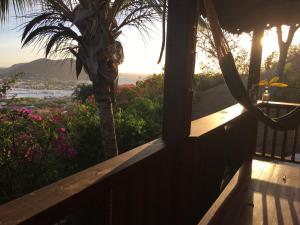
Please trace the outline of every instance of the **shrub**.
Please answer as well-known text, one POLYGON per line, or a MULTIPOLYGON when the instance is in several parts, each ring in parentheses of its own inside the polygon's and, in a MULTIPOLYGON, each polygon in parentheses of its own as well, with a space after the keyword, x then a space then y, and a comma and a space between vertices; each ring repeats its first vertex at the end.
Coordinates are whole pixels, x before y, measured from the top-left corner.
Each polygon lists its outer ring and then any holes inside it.
POLYGON ((98 112, 93 98, 89 97, 85 104, 77 103, 70 110, 70 111, 62 116, 63 123, 67 128, 72 145, 76 148, 78 156, 78 170, 81 170, 99 162, 103 159, 101 142, 100 123, 98 112))
POLYGON ((0 188, 1 192, 0 199, 0 203, 22 195, 35 189, 41 187, 69 174, 74 170, 75 161, 77 161, 77 152, 70 143, 68 134, 63 126, 57 123, 50 117, 45 117, 25 108, 17 110, 15 109, 5 109, 0 112, 0 188))
POLYGON ((4 97, 6 97, 7 91, 10 90, 15 83, 18 78, 21 74, 17 74, 12 77, 13 78, 7 79, 0 79, 0 99, 4 97))
POLYGON ((125 110, 121 109, 117 112, 116 117, 116 125, 117 137, 120 153, 145 143, 158 137, 161 135, 162 108, 163 105, 148 98, 140 97, 136 97, 132 102, 132 104, 127 108, 125 110))
POLYGON ((193 83, 195 95, 197 96, 197 94, 202 93, 200 92, 214 87, 220 84, 225 83, 221 74, 196 74, 193 79, 193 83))
POLYGON ((93 88, 91 84, 83 84, 85 83, 81 84, 77 85, 77 86, 74 91, 72 95, 73 99, 77 100, 81 102, 85 102, 88 97, 92 95, 93 95, 93 88))
MULTIPOLYGON (((17 109, 1 109, 0 114, 0 202, 2 203, 17 197, 95 164, 103 160, 100 127, 100 121, 95 101, 88 91, 88 85, 79 85, 84 88, 74 94, 78 100, 68 107, 66 112, 62 109, 52 109, 42 115, 25 108, 17 109)), ((161 132, 162 108, 162 95, 163 79, 162 75, 155 75, 135 85, 125 86, 119 88, 117 97, 122 100, 115 115, 117 137, 120 153, 124 152, 160 136, 161 132)))

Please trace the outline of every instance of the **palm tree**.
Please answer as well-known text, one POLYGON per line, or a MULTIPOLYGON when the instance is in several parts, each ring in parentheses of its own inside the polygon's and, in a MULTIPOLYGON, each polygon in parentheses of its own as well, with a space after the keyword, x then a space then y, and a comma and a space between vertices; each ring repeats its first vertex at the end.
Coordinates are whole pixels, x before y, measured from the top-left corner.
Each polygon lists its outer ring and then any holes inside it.
POLYGON ((24 13, 24 11, 32 6, 35 0, 0 0, 0 23, 4 23, 7 19, 9 14, 9 8, 11 4, 16 14, 24 13))
POLYGON ((50 54, 62 54, 66 55, 71 54, 76 60, 76 73, 78 77, 83 68, 87 73, 93 85, 93 90, 99 111, 99 115, 101 120, 101 133, 104 157, 107 159, 118 154, 113 112, 114 97, 114 93, 118 77, 118 65, 122 63, 124 58, 122 46, 118 39, 124 26, 133 26, 137 28, 141 31, 147 32, 148 25, 159 19, 159 14, 162 10, 160 0, 51 0, 42 0, 41 10, 25 25, 22 38, 23 46, 33 43, 44 43, 46 57, 50 54))

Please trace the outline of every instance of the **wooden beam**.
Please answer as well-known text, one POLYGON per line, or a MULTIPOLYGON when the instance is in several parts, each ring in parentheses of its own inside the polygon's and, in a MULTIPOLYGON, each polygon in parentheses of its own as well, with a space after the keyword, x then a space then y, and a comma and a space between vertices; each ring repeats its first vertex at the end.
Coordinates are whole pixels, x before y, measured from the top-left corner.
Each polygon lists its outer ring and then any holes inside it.
POLYGON ((167 38, 166 49, 165 72, 164 95, 164 99, 163 140, 167 142, 176 142, 181 141, 188 137, 190 131, 192 100, 192 79, 194 74, 196 37, 198 16, 199 11, 198 6, 198 0, 169 0, 168 5, 168 19, 167 38))
POLYGON ((260 28, 253 31, 252 45, 251 50, 250 60, 249 71, 248 83, 247 87, 248 93, 253 102, 257 103, 256 102, 258 99, 258 87, 255 85, 259 82, 260 78, 261 65, 262 57, 262 51, 263 47, 261 41, 264 34, 264 28, 260 28))

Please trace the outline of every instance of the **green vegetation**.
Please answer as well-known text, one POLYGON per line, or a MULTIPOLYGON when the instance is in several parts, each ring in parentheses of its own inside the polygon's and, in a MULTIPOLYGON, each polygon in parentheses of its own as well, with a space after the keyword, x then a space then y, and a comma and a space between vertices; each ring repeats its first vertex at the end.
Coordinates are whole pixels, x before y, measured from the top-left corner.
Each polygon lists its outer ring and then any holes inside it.
MULTIPOLYGON (((299 68, 300 50, 299 45, 294 45, 289 48, 288 55, 286 61, 283 74, 284 78, 284 82, 288 85, 286 88, 271 88, 271 101, 282 101, 299 103, 300 95, 300 66, 299 68)), ((277 63, 279 56, 277 52, 273 52, 265 60, 263 76, 262 77, 271 79, 271 75, 276 74, 277 67, 277 63)))
POLYGON ((291 73, 286 73, 287 77, 286 80, 286 84, 289 86, 285 88, 276 88, 272 94, 271 99, 272 101, 289 102, 299 103, 300 97, 300 75, 296 74, 295 76, 295 74, 291 76, 291 73))
MULTIPOLYGON (((100 128, 101 122, 94 97, 79 92, 76 96, 77 100, 70 101, 67 107, 62 107, 64 103, 60 104, 58 99, 54 101, 56 106, 44 108, 42 104, 38 110, 37 106, 45 100, 26 100, 36 106, 35 111, 21 106, 26 104, 25 99, 13 99, 6 108, 0 108, 0 203, 5 202, 88 167, 104 160, 100 128)), ((115 116, 117 139, 120 152, 124 152, 160 136, 161 132, 163 75, 154 75, 147 79, 139 82, 135 85, 124 85, 118 88, 117 93, 118 103, 115 116)), ((3 84, 8 84, 4 80, 3 84)))
POLYGON ((117 86, 118 71, 118 67, 124 60, 124 56, 122 44, 118 39, 125 27, 134 27, 141 31, 147 32, 149 23, 159 20, 162 10, 162 0, 149 0, 129 1, 125 0, 111 1, 99 1, 95 0, 85 1, 51 0, 41 1, 41 7, 37 7, 34 13, 28 16, 31 20, 26 21, 22 36, 22 42, 24 47, 34 43, 39 44, 47 57, 51 55, 68 56, 72 56, 76 62, 76 76, 78 77, 82 71, 86 71, 93 86, 93 92, 101 121, 100 126, 104 158, 108 159, 118 154, 118 148, 116 136, 114 116, 115 90, 117 86))
POLYGON ((265 87, 263 88, 276 87, 288 87, 288 84, 284 83, 278 82, 280 78, 278 76, 274 76, 272 79, 268 80, 260 80, 258 84, 258 86, 265 87))

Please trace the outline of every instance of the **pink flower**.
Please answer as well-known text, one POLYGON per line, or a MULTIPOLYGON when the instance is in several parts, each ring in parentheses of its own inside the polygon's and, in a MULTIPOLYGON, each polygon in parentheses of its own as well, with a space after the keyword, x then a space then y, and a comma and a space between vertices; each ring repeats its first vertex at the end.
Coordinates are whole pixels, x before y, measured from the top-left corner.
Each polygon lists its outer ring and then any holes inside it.
POLYGON ((60 145, 64 143, 65 141, 66 143, 66 139, 65 135, 59 135, 54 142, 56 145, 60 145))
POLYGON ((65 132, 65 128, 61 127, 62 128, 58 128, 59 133, 60 132, 59 136, 55 139, 54 143, 56 146, 60 155, 62 156, 73 157, 77 155, 77 151, 68 143, 67 138, 65 132))
POLYGON ((25 108, 21 108, 19 111, 20 113, 24 115, 28 115, 32 114, 32 110, 25 108))
POLYGON ((73 157, 77 154, 76 150, 70 145, 67 143, 63 143, 65 144, 58 145, 58 150, 60 154, 60 155, 64 156, 73 157))
POLYGON ((43 120, 42 116, 39 115, 29 114, 29 118, 33 120, 34 121, 39 122, 43 120))
POLYGON ((57 129, 59 133, 65 133, 66 131, 67 130, 63 127, 61 127, 57 129))
POLYGON ((60 123, 61 119, 61 116, 59 115, 54 115, 51 120, 52 122, 56 124, 59 123, 60 123))

